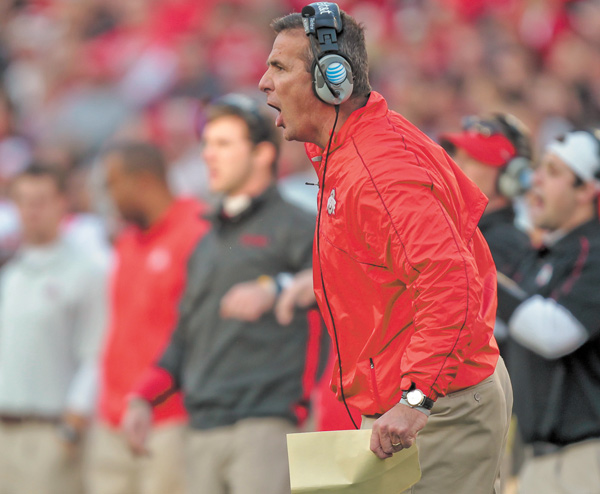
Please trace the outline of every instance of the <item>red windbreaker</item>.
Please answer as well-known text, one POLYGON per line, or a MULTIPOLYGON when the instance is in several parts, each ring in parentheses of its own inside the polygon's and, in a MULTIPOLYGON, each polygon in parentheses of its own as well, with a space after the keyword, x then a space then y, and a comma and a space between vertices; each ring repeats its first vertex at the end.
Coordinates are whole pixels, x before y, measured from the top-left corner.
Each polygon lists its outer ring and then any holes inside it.
MULTIPOLYGON (((496 272, 488 247, 477 226, 487 203, 486 197, 461 171, 442 149, 400 115, 390 110, 382 96, 373 91, 366 106, 355 111, 334 136, 324 178, 325 151, 310 143, 305 147, 319 175, 323 197, 321 216, 314 243, 314 282, 316 297, 331 337, 339 343, 344 393, 348 403, 367 415, 384 413, 400 401, 402 391, 413 383, 433 399, 478 383, 493 373, 499 354, 493 335, 496 307, 496 272)), ((340 400, 339 361, 333 370, 332 387, 340 400)))
MULTIPOLYGON (((101 420, 115 427, 119 425, 126 407, 126 398, 150 366, 158 359, 168 342, 177 322, 178 304, 185 285, 187 261, 202 235, 208 230, 209 224, 199 216, 205 208, 194 199, 178 199, 170 207, 163 217, 146 232, 134 227, 127 228, 118 238, 115 246, 116 258, 111 281, 110 314, 108 329, 101 362, 99 412, 101 420)), ((176 394, 154 409, 155 423, 186 420, 186 415, 181 395, 176 394)))

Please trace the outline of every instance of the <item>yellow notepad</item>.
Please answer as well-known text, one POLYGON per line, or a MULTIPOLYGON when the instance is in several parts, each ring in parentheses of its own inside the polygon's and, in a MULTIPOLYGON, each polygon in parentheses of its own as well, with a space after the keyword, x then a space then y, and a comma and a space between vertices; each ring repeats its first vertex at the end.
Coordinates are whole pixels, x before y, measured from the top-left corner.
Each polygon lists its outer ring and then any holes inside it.
POLYGON ((382 460, 369 450, 371 430, 340 431, 288 434, 287 439, 290 470, 291 490, 292 494, 310 493, 315 494, 399 494, 420 480, 421 475, 416 445, 396 453, 390 458, 382 460))

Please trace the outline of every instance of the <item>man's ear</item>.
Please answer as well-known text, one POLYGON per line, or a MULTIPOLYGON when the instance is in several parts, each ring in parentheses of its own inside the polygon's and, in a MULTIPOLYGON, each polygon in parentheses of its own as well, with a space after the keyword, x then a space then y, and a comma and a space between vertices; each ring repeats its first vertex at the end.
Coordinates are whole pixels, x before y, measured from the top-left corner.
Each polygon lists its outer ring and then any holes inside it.
POLYGON ((598 184, 594 180, 583 183, 578 189, 579 195, 581 199, 581 202, 585 204, 593 202, 594 200, 599 194, 598 184))

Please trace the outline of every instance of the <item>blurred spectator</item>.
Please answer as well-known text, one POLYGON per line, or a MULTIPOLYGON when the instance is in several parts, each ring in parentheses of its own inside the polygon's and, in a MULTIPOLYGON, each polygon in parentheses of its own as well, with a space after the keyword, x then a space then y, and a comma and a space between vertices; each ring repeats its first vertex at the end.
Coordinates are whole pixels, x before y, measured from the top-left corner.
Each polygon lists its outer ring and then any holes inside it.
MULTIPOLYGON (((306 2, 295 0, 204 0, 132 0, 127 2, 92 0, 22 0, 3 3, 0 12, 0 82, 15 110, 17 135, 25 135, 34 147, 50 137, 79 152, 85 161, 98 150, 106 137, 153 112, 172 97, 209 100, 231 90, 253 93, 270 47, 268 20, 301 8, 306 2)), ((367 37, 373 87, 389 95, 390 107, 400 111, 431 136, 456 128, 462 115, 495 112, 512 112, 529 126, 537 150, 563 130, 596 121, 600 116, 600 11, 598 0, 474 0, 406 0, 395 2, 384 0, 340 0, 341 7, 369 26, 367 37)), ((181 177, 189 174, 197 184, 184 148, 174 160, 177 184, 186 183, 181 177)), ((166 114, 180 113, 182 122, 188 120, 176 103, 166 114)), ((155 143, 168 146, 167 140, 155 143)))
POLYGON ((139 458, 132 455, 120 431, 128 393, 144 371, 156 360, 166 345, 176 322, 179 299, 185 283, 185 268, 191 251, 208 227, 200 217, 203 206, 193 199, 175 199, 167 183, 165 159, 156 147, 141 142, 125 141, 111 146, 102 154, 108 189, 117 209, 129 225, 116 239, 116 257, 111 283, 109 327, 104 345, 100 375, 100 396, 98 421, 91 438, 89 493, 94 494, 124 494, 183 493, 183 432, 187 419, 180 394, 175 394, 155 409, 153 431, 149 441, 150 457, 139 458))
POLYGON ((594 492, 600 484, 600 466, 597 459, 600 455, 600 377, 598 354, 598 338, 600 334, 600 293, 597 288, 600 275, 600 225, 598 221, 598 192, 600 188, 600 132, 574 131, 549 145, 534 175, 530 211, 534 225, 547 231, 543 245, 524 260, 515 275, 518 285, 499 275, 498 316, 508 323, 510 336, 509 361, 515 395, 514 408, 523 440, 529 447, 532 455, 522 468, 519 492, 523 494, 577 492, 594 492))
POLYGON ((512 278, 518 263, 529 249, 529 241, 527 235, 515 227, 515 212, 511 201, 525 192, 529 186, 532 152, 530 138, 524 124, 511 114, 497 114, 487 117, 467 117, 464 121, 462 133, 447 133, 440 136, 441 143, 468 177, 483 191, 489 202, 479 223, 479 227, 489 246, 498 271, 512 278))
POLYGON ((21 173, 31 160, 31 147, 28 141, 18 133, 15 108, 5 92, 0 91, 0 265, 10 258, 17 250, 20 240, 20 228, 17 210, 8 196, 8 190, 10 182, 16 174, 21 173))
POLYGON ((24 243, 18 254, 2 270, 0 305, 0 449, 0 493, 7 494, 51 493, 56 494, 81 493, 82 439, 95 403, 97 383, 97 356, 105 322, 105 276, 97 264, 92 261, 82 249, 77 249, 64 241, 60 233, 60 224, 67 208, 63 178, 51 168, 34 165, 18 175, 13 186, 14 197, 21 219, 24 243))
POLYGON ((282 200, 274 184, 279 145, 279 138, 271 116, 263 114, 255 100, 239 95, 228 95, 210 108, 203 133, 204 155, 209 171, 211 189, 223 195, 220 207, 211 215, 212 229, 201 241, 190 259, 187 285, 176 330, 165 353, 136 391, 138 398, 131 400, 125 419, 125 429, 134 450, 143 453, 150 424, 151 403, 155 408, 164 396, 176 389, 182 389, 190 421, 186 450, 189 493, 282 494, 290 490, 286 448, 286 433, 294 432, 298 423, 306 414, 302 388, 308 337, 306 310, 297 311, 290 325, 283 327, 277 323, 272 308, 280 288, 293 273, 311 267, 313 217, 282 200))

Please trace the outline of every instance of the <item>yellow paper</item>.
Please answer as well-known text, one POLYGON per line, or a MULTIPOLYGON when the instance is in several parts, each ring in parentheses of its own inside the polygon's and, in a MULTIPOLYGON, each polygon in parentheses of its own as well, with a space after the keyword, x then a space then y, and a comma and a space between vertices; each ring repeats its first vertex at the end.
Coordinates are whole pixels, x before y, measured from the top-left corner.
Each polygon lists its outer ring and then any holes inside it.
POLYGON ((291 490, 292 494, 375 494, 399 494, 420 480, 421 475, 416 445, 396 453, 390 458, 381 460, 369 449, 371 430, 340 431, 288 434, 287 439, 290 470, 291 490))

